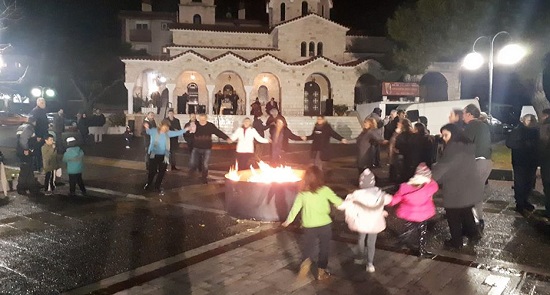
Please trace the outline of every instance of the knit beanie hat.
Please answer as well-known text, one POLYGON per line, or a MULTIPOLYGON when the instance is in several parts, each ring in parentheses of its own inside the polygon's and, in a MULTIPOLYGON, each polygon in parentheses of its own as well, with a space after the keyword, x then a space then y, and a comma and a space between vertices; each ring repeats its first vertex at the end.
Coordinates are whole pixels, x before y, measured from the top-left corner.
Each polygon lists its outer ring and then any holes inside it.
POLYGON ((359 182, 359 186, 361 189, 372 188, 370 187, 375 187, 375 176, 369 169, 365 169, 361 175, 360 174, 359 182))
POLYGON ((416 184, 418 185, 428 183, 431 181, 432 175, 431 170, 427 167, 425 163, 420 163, 416 169, 415 175, 409 181, 410 184, 416 184))

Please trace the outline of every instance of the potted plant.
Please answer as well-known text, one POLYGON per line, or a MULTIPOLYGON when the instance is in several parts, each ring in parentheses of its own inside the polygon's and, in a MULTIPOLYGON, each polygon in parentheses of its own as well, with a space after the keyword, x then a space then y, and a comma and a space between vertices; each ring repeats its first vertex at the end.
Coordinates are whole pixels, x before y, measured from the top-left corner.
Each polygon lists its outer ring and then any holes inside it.
POLYGON ((108 129, 107 134, 122 134, 125 132, 126 128, 126 117, 124 113, 122 112, 118 112, 113 114, 108 117, 109 125, 108 129))
POLYGON ((348 110, 348 106, 343 104, 336 104, 338 105, 334 105, 334 112, 339 116, 343 116, 346 112, 348 110))

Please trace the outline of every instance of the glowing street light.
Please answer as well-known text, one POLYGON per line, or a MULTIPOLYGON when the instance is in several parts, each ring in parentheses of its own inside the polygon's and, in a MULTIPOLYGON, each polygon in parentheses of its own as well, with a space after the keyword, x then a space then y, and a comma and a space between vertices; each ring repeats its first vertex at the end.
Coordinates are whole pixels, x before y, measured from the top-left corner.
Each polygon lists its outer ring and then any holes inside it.
MULTIPOLYGON (((488 115, 492 118, 492 100, 494 76, 494 63, 495 59, 494 54, 494 43, 498 36, 506 34, 507 35, 511 35, 505 31, 501 31, 494 35, 493 37, 485 36, 478 37, 475 41, 472 48, 472 52, 467 55, 463 60, 463 67, 468 70, 476 70, 482 67, 485 62, 483 56, 479 53, 475 51, 475 46, 478 41, 485 38, 491 39, 488 64, 489 70, 489 98, 488 115)), ((497 63, 505 65, 511 65, 516 64, 522 60, 526 56, 527 52, 525 48, 517 44, 508 44, 499 51, 497 58, 497 63)))
POLYGON ((35 97, 54 97, 56 94, 54 90, 52 89, 40 86, 37 86, 31 90, 31 94, 35 97))

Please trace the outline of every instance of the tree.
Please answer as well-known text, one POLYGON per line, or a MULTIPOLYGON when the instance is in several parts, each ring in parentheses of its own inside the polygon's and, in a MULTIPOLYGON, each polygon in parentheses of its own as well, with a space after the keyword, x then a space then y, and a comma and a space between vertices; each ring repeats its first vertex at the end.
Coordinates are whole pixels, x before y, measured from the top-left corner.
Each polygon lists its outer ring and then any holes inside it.
MULTIPOLYGON (((387 23, 389 36, 396 42, 396 49, 394 53, 394 62, 403 70, 411 74, 419 74, 424 72, 431 62, 448 61, 456 62, 472 50, 472 45, 478 36, 487 35, 493 35, 497 32, 503 30, 510 32, 512 36, 531 45, 530 55, 518 67, 524 84, 530 89, 533 104, 539 110, 549 105, 545 98, 543 83, 543 64, 544 58, 550 51, 550 32, 548 28, 550 24, 550 5, 544 1, 532 0, 528 1, 520 0, 419 0, 414 3, 401 6, 387 23)), ((484 52, 487 45, 480 42, 477 49, 484 52)))

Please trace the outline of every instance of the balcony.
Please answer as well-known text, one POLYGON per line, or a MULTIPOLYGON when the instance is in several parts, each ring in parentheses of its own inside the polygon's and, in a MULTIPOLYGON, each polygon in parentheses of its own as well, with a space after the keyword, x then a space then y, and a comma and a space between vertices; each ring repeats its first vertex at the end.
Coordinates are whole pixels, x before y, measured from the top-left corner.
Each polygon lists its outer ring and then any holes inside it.
POLYGON ((141 29, 134 29, 130 30, 130 42, 151 42, 152 40, 152 35, 151 30, 141 29))

